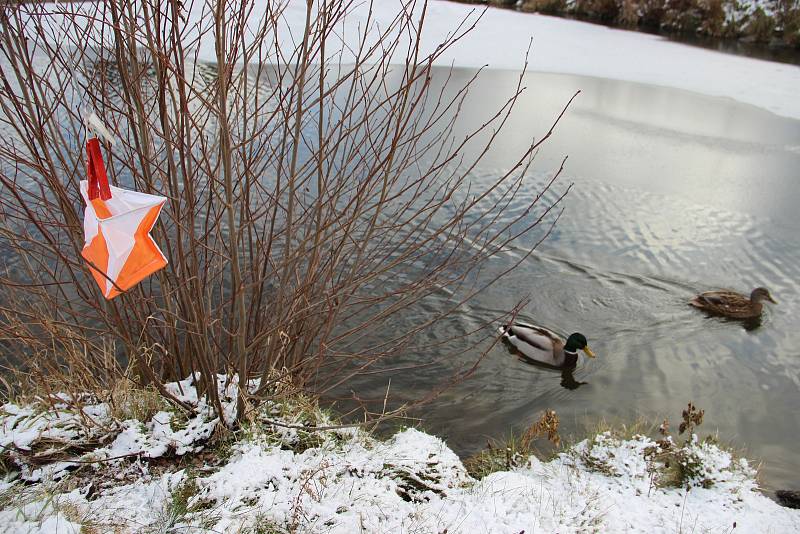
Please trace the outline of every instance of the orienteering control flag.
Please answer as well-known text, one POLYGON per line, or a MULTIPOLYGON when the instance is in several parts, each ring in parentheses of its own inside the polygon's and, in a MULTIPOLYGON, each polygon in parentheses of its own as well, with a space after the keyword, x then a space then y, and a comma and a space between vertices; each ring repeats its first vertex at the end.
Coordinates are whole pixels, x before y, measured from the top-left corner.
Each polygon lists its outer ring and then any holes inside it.
POLYGON ((85 244, 81 254, 89 264, 91 272, 105 297, 110 299, 129 289, 148 276, 166 266, 168 261, 150 235, 150 233, 166 201, 165 197, 141 193, 109 185, 98 139, 93 137, 87 141, 88 179, 80 182, 81 195, 86 203, 84 222, 85 244))

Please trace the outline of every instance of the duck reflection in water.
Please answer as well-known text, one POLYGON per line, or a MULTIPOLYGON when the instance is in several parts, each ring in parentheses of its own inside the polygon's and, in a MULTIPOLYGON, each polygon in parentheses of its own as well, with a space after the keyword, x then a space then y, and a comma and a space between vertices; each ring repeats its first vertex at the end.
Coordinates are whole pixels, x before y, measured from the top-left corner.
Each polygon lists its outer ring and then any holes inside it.
POLYGON ((574 373, 577 363, 577 354, 573 361, 565 362, 565 366, 559 367, 548 365, 528 358, 512 345, 506 342, 505 345, 509 353, 515 355, 522 362, 528 365, 553 372, 561 372, 561 379, 560 386, 569 390, 574 390, 584 385, 589 383, 585 381, 579 381, 574 377, 574 373))
MULTIPOLYGON (((762 324, 762 317, 761 316, 742 320, 735 321, 741 325, 744 330, 749 332, 758 329, 762 324)), ((728 319, 724 319, 727 321, 733 321, 728 319)))
POLYGON ((752 332, 760 328, 763 322, 763 317, 760 315, 756 317, 745 318, 743 319, 726 317, 712 314, 708 314, 707 321, 711 321, 734 325, 737 325, 747 332, 752 332))

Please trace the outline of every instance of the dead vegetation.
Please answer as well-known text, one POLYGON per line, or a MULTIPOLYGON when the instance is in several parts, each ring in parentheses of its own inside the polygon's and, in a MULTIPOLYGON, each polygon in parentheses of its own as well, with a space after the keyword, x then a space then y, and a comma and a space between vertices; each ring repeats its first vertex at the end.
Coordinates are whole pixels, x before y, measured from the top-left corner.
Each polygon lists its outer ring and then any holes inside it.
POLYGON ((532 455, 544 460, 552 460, 555 456, 563 454, 574 457, 584 468, 611 477, 621 476, 614 464, 614 458, 606 456, 607 445, 652 438, 650 445, 642 451, 650 481, 650 490, 657 488, 684 488, 696 486, 710 488, 715 482, 709 477, 698 448, 710 444, 726 452, 736 459, 741 457, 741 451, 735 451, 721 444, 715 435, 699 439, 695 432, 702 423, 705 412, 690 402, 682 412, 678 435, 687 437, 681 438, 671 435, 669 420, 665 418, 659 425, 641 418, 630 424, 612 425, 605 421, 597 422, 587 434, 564 445, 558 432, 559 420, 554 410, 546 410, 537 422, 532 425, 520 436, 511 435, 501 442, 489 442, 486 448, 475 455, 464 460, 464 465, 472 477, 480 479, 491 473, 525 467, 532 455))
POLYGON ((650 463, 651 484, 661 487, 689 487, 697 485, 707 488, 713 486, 713 480, 704 476, 703 462, 693 448, 696 428, 702 424, 705 412, 689 402, 686 409, 682 410, 682 420, 679 426, 678 435, 688 434, 682 442, 669 434, 669 424, 667 418, 659 427, 659 434, 663 437, 653 446, 644 452, 650 463))
POLYGON ((464 465, 470 475, 478 480, 494 472, 510 470, 516 467, 524 466, 528 461, 531 455, 537 454, 536 441, 544 438, 555 447, 560 446, 561 438, 558 432, 560 422, 555 410, 546 410, 535 423, 528 427, 521 436, 511 435, 503 441, 493 443, 490 441, 485 449, 465 460, 464 465))
MULTIPOLYGON (((192 407, 164 388, 165 382, 199 375, 200 389, 218 415, 223 413, 215 376, 261 378, 258 391, 240 390, 235 420, 223 421, 229 428, 241 423, 247 412, 268 397, 274 382, 287 379, 312 395, 326 394, 401 354, 414 351, 425 365, 451 358, 446 340, 429 341, 424 334, 502 276, 478 282, 474 275, 489 258, 522 235, 537 231, 545 237, 565 191, 549 205, 541 193, 513 219, 498 225, 497 217, 524 181, 537 148, 547 140, 560 116, 481 191, 470 184, 470 176, 504 124, 523 88, 520 81, 502 108, 489 113, 482 125, 462 139, 451 136, 471 83, 456 88, 448 75, 433 76, 434 61, 472 28, 464 22, 432 53, 421 51, 418 37, 427 22, 424 2, 406 1, 388 26, 362 25, 360 46, 353 50, 336 48, 336 33, 355 2, 308 2, 303 32, 292 41, 279 38, 285 28, 285 4, 254 2, 123 1, 107 3, 12 4, 0 6, 0 75, 0 346, 8 379, 9 396, 35 387, 37 395, 110 391, 122 380, 132 380, 142 398, 111 396, 116 409, 139 418, 163 407, 162 401, 191 414, 192 407), (169 260, 168 267, 114 300, 104 301, 83 260, 82 203, 77 184, 85 177, 83 147, 89 133, 82 122, 90 110, 101 116, 119 142, 104 146, 111 183, 169 198, 153 236, 169 260), (401 332, 392 327, 397 317, 444 290, 450 296, 434 311, 401 332), (198 49, 214 49, 215 61, 201 62, 198 49)), ((418 399, 422 401, 470 374, 496 336, 488 326, 501 318, 486 316, 479 330, 465 334, 476 349, 458 372, 418 399)), ((384 407, 364 410, 368 419, 391 415, 384 407)), ((528 257, 523 253, 504 273, 528 257)))

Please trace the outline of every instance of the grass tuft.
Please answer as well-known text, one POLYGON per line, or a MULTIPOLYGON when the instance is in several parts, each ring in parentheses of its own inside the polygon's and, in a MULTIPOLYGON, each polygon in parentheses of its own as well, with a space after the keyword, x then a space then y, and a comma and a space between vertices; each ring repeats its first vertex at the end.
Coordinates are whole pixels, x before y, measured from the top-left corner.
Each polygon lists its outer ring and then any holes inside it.
POLYGON ((149 422, 155 414, 161 411, 169 411, 173 408, 153 387, 139 388, 130 381, 126 379, 121 381, 109 392, 111 415, 116 419, 122 421, 133 419, 145 423, 149 422))
POLYGON ((182 523, 188 523, 199 527, 201 532, 210 529, 218 519, 208 512, 208 508, 202 503, 193 498, 199 494, 199 488, 197 482, 197 474, 193 469, 188 469, 184 478, 171 493, 160 519, 155 526, 155 532, 171 532, 174 528, 182 523))
POLYGON ((264 513, 258 513, 252 525, 241 530, 239 534, 288 534, 289 530, 286 528, 271 520, 264 513))
POLYGON ((488 443, 486 449, 466 459, 463 463, 469 474, 476 479, 481 479, 490 474, 496 472, 524 466, 528 462, 531 455, 539 455, 539 451, 535 446, 536 441, 546 436, 547 441, 556 447, 560 446, 561 438, 558 432, 560 422, 555 410, 546 410, 535 423, 530 426, 522 435, 516 436, 512 433, 500 443, 488 443))

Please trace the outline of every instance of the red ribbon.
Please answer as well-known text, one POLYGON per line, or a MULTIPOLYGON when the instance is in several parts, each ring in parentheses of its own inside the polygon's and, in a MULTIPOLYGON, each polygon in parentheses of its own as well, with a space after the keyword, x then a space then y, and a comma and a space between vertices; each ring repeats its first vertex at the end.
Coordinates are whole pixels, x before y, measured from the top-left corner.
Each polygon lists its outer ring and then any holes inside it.
POLYGON ((93 200, 99 197, 105 201, 112 197, 98 139, 93 137, 87 141, 86 147, 88 159, 87 164, 89 183, 88 192, 89 200, 93 200))

